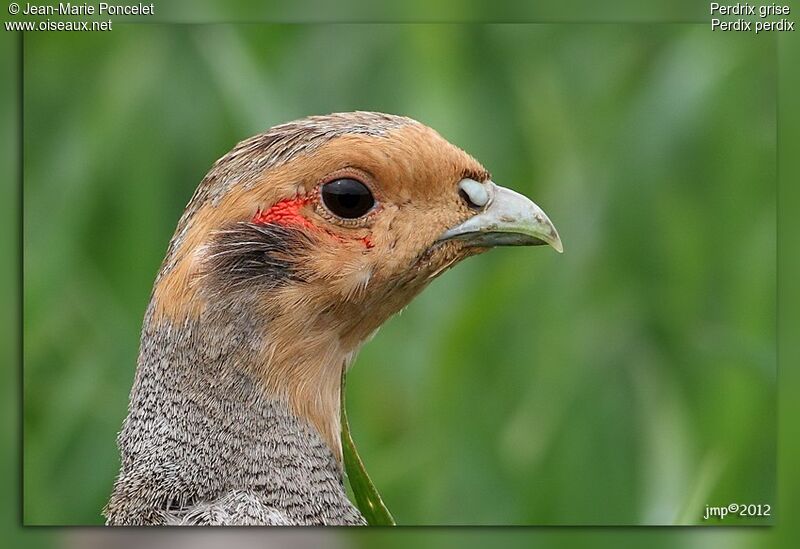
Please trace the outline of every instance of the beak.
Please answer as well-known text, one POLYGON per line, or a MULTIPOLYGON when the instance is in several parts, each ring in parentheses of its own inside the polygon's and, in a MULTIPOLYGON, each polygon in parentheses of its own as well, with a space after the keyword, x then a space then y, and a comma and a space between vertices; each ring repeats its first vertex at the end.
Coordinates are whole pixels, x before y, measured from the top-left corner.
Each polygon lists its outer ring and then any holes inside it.
POLYGON ((437 242, 458 239, 463 241, 469 246, 480 247, 538 245, 549 245, 559 253, 563 253, 563 247, 557 230, 542 209, 526 197, 514 191, 497 185, 490 181, 481 183, 466 178, 459 183, 460 188, 474 204, 483 207, 481 212, 457 226, 447 230, 438 238, 437 242))

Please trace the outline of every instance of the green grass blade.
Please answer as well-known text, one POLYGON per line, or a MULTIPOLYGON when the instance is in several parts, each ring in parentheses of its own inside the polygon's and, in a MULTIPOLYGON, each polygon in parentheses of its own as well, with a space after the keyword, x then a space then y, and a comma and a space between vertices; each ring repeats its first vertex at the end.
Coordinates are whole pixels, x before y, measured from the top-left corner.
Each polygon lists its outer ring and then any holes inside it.
POLYGON ((370 526, 396 526, 395 520, 385 505, 381 497, 370 478, 358 453, 350 433, 345 404, 345 381, 346 375, 343 370, 342 376, 340 401, 341 405, 341 435, 344 464, 348 480, 354 496, 356 505, 370 526))

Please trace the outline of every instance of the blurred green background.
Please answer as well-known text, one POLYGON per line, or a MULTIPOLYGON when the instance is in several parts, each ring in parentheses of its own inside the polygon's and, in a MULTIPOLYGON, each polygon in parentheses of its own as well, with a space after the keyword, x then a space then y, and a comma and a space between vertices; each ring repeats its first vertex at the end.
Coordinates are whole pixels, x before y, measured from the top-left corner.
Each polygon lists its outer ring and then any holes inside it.
MULTIPOLYGON (((311 114, 361 109, 409 115, 426 123, 482 161, 497 181, 529 195, 546 210, 560 230, 566 251, 563 257, 544 249, 503 249, 469 260, 438 280, 402 314, 390 320, 362 351, 348 378, 348 407, 352 431, 372 477, 400 524, 702 524, 705 505, 774 503, 776 454, 776 62, 774 37, 711 33, 704 24, 395 25, 116 25, 112 33, 30 34, 25 38, 24 219, 24 524, 97 524, 117 470, 116 434, 124 417, 136 359, 140 324, 155 274, 183 207, 212 162, 240 140, 280 122, 311 114)), ((719 524, 768 523, 729 518, 719 524)))

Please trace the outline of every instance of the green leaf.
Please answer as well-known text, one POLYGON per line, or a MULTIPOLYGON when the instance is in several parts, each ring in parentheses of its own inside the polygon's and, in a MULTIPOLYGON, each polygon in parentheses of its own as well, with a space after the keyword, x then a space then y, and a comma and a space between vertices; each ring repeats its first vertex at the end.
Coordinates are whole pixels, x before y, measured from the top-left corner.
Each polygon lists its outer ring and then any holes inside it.
POLYGON ((395 520, 385 505, 380 495, 371 480, 359 455, 350 433, 345 404, 345 392, 346 374, 343 368, 342 374, 340 398, 341 418, 341 435, 344 463, 347 477, 354 496, 356 505, 370 526, 396 526, 395 520))

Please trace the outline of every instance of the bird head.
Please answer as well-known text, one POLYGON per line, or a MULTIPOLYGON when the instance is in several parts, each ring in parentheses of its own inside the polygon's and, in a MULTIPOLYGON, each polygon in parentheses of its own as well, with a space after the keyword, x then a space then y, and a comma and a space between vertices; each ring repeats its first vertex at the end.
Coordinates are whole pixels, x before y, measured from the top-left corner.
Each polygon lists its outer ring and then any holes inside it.
POLYGON ((320 434, 338 457, 340 376, 359 348, 388 317, 405 307, 431 280, 463 259, 497 246, 548 244, 561 252, 559 234, 543 211, 529 199, 492 182, 489 172, 476 160, 425 125, 408 118, 377 113, 356 112, 311 117, 278 126, 242 142, 215 163, 194 194, 181 219, 154 288, 149 322, 176 330, 190 322, 237 337, 243 353, 220 368, 245 370, 262 385, 267 396, 282 402, 320 434))

